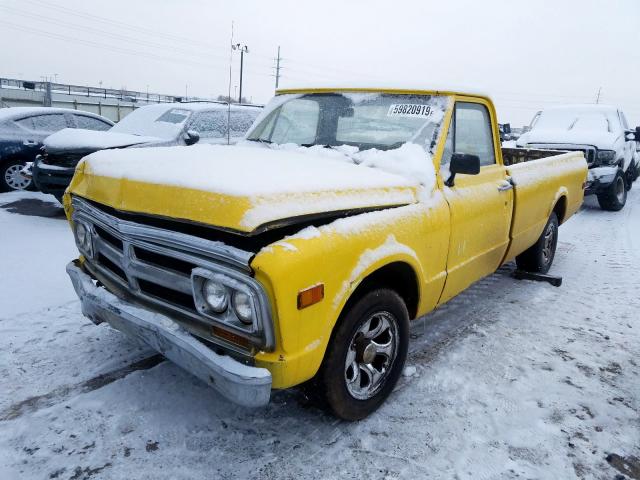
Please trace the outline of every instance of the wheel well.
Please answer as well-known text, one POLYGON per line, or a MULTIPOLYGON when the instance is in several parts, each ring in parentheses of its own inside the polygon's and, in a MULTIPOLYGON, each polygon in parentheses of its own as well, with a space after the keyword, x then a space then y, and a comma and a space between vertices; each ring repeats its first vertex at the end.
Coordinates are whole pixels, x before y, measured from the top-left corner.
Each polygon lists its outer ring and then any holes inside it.
POLYGON ((566 196, 561 196, 558 200, 553 209, 553 212, 557 214, 556 215, 558 218, 558 224, 562 224, 565 218, 566 213, 567 203, 566 196))
POLYGON ((407 308, 410 319, 414 319, 417 314, 419 295, 418 282, 417 277, 412 267, 408 264, 404 262, 395 262, 386 265, 373 272, 360 283, 347 302, 342 312, 347 312, 350 306, 367 293, 375 289, 382 288, 387 288, 396 292, 403 300, 407 308))

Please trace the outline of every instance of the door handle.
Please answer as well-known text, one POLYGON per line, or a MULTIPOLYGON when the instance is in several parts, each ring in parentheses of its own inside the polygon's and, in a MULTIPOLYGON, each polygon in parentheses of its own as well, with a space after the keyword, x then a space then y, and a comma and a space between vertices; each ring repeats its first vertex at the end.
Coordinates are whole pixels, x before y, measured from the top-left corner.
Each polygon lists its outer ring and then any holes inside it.
POLYGON ((26 146, 33 146, 37 145, 37 142, 34 140, 24 140, 23 144, 26 146))
POLYGON ((503 192, 511 190, 514 186, 511 180, 511 178, 509 178, 499 185, 497 188, 499 192, 503 192))

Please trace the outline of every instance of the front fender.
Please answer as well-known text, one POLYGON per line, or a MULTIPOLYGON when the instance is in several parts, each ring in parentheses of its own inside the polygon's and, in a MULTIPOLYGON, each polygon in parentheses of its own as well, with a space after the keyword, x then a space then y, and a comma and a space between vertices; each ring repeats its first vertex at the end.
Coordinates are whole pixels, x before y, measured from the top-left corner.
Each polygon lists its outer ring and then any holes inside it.
POLYGON ((411 205, 338 220, 321 228, 309 227, 298 234, 275 243, 260 251, 251 263, 257 278, 271 295, 277 342, 276 351, 269 353, 261 353, 256 356, 256 363, 271 370, 274 388, 284 388, 304 382, 314 376, 320 366, 333 329, 347 301, 364 279, 383 266, 396 262, 404 262, 413 268, 417 281, 420 301, 418 311, 423 313, 434 306, 442 287, 444 266, 448 244, 448 216, 440 218, 440 211, 432 212, 422 205, 411 205), (322 301, 301 310, 297 308, 297 292, 320 283, 324 284, 324 297, 322 301), (425 269, 427 255, 433 255, 434 260, 429 271, 425 269), (424 235, 426 229, 435 222, 441 227, 432 226, 429 237, 424 235))

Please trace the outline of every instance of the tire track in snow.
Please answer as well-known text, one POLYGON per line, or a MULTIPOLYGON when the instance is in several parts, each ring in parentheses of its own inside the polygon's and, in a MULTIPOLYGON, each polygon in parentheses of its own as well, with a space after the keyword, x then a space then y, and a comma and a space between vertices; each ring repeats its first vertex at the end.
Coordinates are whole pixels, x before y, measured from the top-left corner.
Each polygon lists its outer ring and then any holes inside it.
POLYGON ((90 379, 74 385, 67 385, 61 386, 46 394, 32 397, 10 406, 2 411, 0 411, 0 421, 12 420, 21 416, 27 413, 31 413, 63 402, 78 395, 96 390, 101 388, 125 377, 133 372, 141 370, 147 370, 156 366, 164 360, 163 355, 157 354, 134 363, 110 372, 99 375, 90 379))

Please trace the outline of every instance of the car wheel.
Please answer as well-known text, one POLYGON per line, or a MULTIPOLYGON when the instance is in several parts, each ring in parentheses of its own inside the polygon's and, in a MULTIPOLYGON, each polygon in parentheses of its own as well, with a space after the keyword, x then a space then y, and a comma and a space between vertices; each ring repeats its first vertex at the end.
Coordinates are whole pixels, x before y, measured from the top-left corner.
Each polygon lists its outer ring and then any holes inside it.
POLYGON ((32 180, 23 176, 20 171, 25 167, 25 162, 17 160, 10 160, 0 165, 0 191, 4 191, 27 190, 32 184, 32 180))
POLYGON ((606 191, 597 195, 598 203, 603 210, 612 211, 618 211, 622 209, 626 203, 627 193, 626 183, 622 172, 619 172, 612 183, 607 189, 606 191))
POLYGON ((366 294, 352 305, 337 326, 328 347, 319 376, 319 382, 327 403, 335 415, 343 419, 351 421, 360 420, 375 411, 384 401, 392 391, 400 376, 406 359, 409 337, 409 321, 407 308, 397 293, 388 289, 378 289, 366 294))
POLYGON ((527 272, 547 274, 554 260, 557 245, 559 226, 557 215, 552 213, 539 238, 536 243, 524 252, 516 257, 516 263, 518 268, 527 272))

